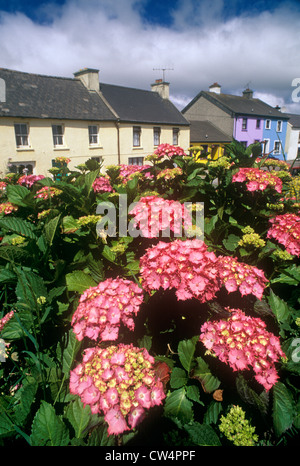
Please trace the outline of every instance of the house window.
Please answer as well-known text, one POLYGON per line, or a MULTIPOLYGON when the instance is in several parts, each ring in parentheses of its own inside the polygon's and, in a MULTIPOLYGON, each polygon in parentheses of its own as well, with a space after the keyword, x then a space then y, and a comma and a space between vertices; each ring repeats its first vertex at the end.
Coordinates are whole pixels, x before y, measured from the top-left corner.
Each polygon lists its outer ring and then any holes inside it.
POLYGON ((141 146, 141 128, 137 126, 134 126, 133 129, 133 145, 134 147, 138 147, 141 146))
POLYGON ((159 127, 154 127, 153 129, 154 145, 154 146, 158 146, 160 144, 160 140, 161 128, 159 127))
POLYGON ((265 129, 270 129, 271 127, 271 120, 267 119, 265 123, 265 129))
POLYGON ((280 132, 282 131, 282 121, 278 120, 280 121, 277 121, 277 130, 275 131, 280 132))
POLYGON ((128 160, 128 164, 131 165, 137 165, 142 166, 143 164, 143 157, 129 157, 128 160))
POLYGON ((8 164, 8 168, 11 173, 15 173, 22 174, 30 175, 34 173, 33 172, 35 166, 35 162, 9 162, 8 164))
POLYGON ((280 152, 280 141, 275 141, 274 144, 274 154, 279 154, 280 152))
POLYGON ((98 132, 98 126, 94 125, 90 125, 92 126, 88 126, 89 136, 89 145, 98 145, 99 141, 98 132))
POLYGON ((26 124, 15 124, 14 127, 15 127, 15 131, 16 143, 17 148, 22 147, 28 147, 29 145, 28 125, 26 124))
POLYGON ((280 153, 280 141, 275 141, 274 144, 274 153, 276 153, 276 154, 280 153))
POLYGON ((242 130, 245 131, 247 130, 247 118, 243 118, 242 121, 242 130))
POLYGON ((256 122, 256 129, 260 129, 261 124, 261 120, 259 119, 257 119, 256 122))
POLYGON ((179 128, 173 128, 173 145, 178 145, 179 143, 179 128))
POLYGON ((264 149, 263 150, 264 155, 269 153, 270 149, 270 139, 265 139, 263 142, 264 149))
POLYGON ((64 129, 62 125, 52 125, 53 141, 54 147, 61 146, 65 145, 64 144, 64 129))

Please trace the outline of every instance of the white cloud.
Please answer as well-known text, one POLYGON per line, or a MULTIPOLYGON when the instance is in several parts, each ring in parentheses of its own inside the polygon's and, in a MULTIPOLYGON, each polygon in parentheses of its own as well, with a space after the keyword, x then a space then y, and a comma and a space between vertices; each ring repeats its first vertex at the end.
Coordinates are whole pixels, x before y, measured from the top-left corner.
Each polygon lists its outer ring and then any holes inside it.
POLYGON ((37 16, 48 21, 38 24, 21 14, 0 14, 0 66, 19 70, 53 75, 68 76, 82 67, 100 68, 100 81, 150 89, 150 84, 163 73, 152 69, 164 67, 174 69, 166 72, 166 79, 171 83, 170 92, 174 102, 181 107, 203 89, 208 89, 209 85, 216 81, 220 83, 224 92, 240 93, 248 81, 256 93, 273 95, 276 104, 282 100, 291 105, 292 79, 300 75, 300 42, 298 30, 300 12, 289 4, 269 12, 233 17, 224 22, 221 17, 227 2, 222 0, 197 2, 190 0, 181 0, 177 10, 172 13, 174 22, 171 28, 145 23, 139 14, 138 6, 142 7, 144 0, 88 0, 70 0, 61 8, 48 3, 37 11, 37 16))

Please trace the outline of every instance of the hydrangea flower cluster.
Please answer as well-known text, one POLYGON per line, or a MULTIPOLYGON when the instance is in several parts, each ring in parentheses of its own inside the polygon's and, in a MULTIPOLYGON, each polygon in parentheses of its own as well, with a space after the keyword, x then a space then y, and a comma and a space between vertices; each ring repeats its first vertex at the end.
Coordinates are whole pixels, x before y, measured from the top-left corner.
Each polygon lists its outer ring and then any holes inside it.
POLYGON ((272 223, 272 227, 268 231, 267 238, 271 238, 275 239, 286 248, 287 252, 296 256, 300 256, 300 217, 295 214, 291 213, 286 213, 288 214, 279 215, 272 219, 270 219, 270 223, 272 223))
POLYGON ((258 441, 258 437, 255 433, 255 427, 252 427, 249 421, 245 417, 245 413, 240 406, 232 406, 230 410, 226 416, 221 416, 220 420, 219 429, 226 437, 229 440, 236 446, 254 446, 257 441, 258 441))
POLYGON ((219 274, 228 292, 233 292, 239 290, 242 296, 252 294, 261 300, 267 281, 267 280, 262 270, 247 264, 239 262, 236 258, 229 256, 219 256, 219 274))
POLYGON ((17 183, 24 186, 28 187, 32 187, 33 184, 38 181, 45 178, 43 175, 24 175, 19 178, 17 183))
POLYGON ((161 242, 147 249, 146 254, 140 258, 140 271, 142 279, 142 285, 147 292, 161 288, 165 290, 175 288, 176 294, 178 300, 185 300, 195 298, 202 302, 208 301, 215 297, 216 292, 220 289, 220 280, 218 275, 217 258, 213 252, 209 252, 204 242, 196 239, 183 241, 176 240, 169 243, 161 242))
POLYGON ((63 156, 60 156, 55 158, 55 163, 58 164, 63 165, 67 164, 71 162, 71 159, 63 156))
POLYGON ((14 205, 10 202, 0 203, 0 214, 4 214, 7 215, 13 212, 18 210, 18 207, 14 205))
POLYGON ((184 150, 181 147, 168 144, 169 143, 163 143, 165 144, 160 144, 154 152, 155 155, 159 158, 167 157, 171 159, 176 156, 184 156, 185 154, 184 150))
POLYGON ((46 186, 37 191, 36 195, 34 197, 38 199, 42 199, 46 200, 53 197, 58 195, 62 193, 62 192, 60 189, 53 187, 46 186))
POLYGON ((80 298, 78 307, 73 315, 71 323, 75 334, 80 342, 85 336, 93 340, 99 339, 103 341, 112 340, 117 340, 121 322, 131 330, 135 329, 133 317, 137 314, 143 301, 143 291, 139 286, 132 281, 120 278, 113 279, 109 278, 95 287, 91 287, 84 291, 80 298))
POLYGON ((13 317, 14 313, 13 309, 12 311, 8 312, 4 317, 0 319, 0 332, 1 332, 8 321, 13 317))
POLYGON ((199 338, 206 348, 235 371, 248 369, 251 365, 255 374, 255 378, 268 392, 279 378, 274 364, 281 358, 286 358, 280 346, 279 338, 266 330, 266 324, 259 318, 255 318, 248 316, 240 309, 229 309, 232 313, 228 320, 223 320, 204 323, 201 328, 201 333, 199 338))
POLYGON ((229 293, 239 290, 242 295, 252 294, 261 299, 267 280, 261 270, 247 264, 241 263, 232 257, 222 256, 216 257, 214 253, 208 251, 205 243, 197 239, 183 241, 179 239, 169 243, 160 242, 156 245, 148 248, 145 254, 140 260, 140 270, 143 286, 147 292, 161 288, 165 290, 175 288, 177 299, 183 300, 195 298, 203 302, 213 299, 223 284, 229 293))
POLYGON ((255 233, 254 229, 253 229, 249 226, 246 227, 242 229, 243 234, 244 233, 241 239, 238 243, 239 246, 243 246, 248 247, 248 246, 256 248, 261 248, 265 246, 265 241, 261 238, 260 238, 259 234, 255 233))
POLYGON ((122 180, 122 183, 126 184, 135 174, 143 173, 147 178, 148 176, 147 170, 152 167, 149 165, 141 165, 143 166, 137 165, 131 165, 121 164, 120 166, 119 164, 120 170, 120 176, 122 180))
POLYGON ((92 187, 93 187, 94 192, 99 193, 108 192, 112 192, 114 191, 112 185, 111 187, 110 181, 108 177, 103 176, 101 177, 97 177, 93 183, 92 187))
POLYGON ((262 166, 269 167, 277 167, 281 169, 282 170, 288 171, 289 169, 290 168, 288 163, 282 160, 275 159, 271 158, 267 158, 263 160, 262 158, 257 158, 256 160, 256 164, 262 164, 262 166))
POLYGON ((154 358, 143 348, 137 348, 132 345, 119 344, 103 348, 98 347, 85 349, 83 360, 70 374, 70 393, 79 395, 84 405, 90 405, 92 413, 104 413, 104 418, 108 425, 108 435, 117 435, 135 428, 144 418, 147 410, 162 403, 165 396, 162 383, 155 373, 153 368, 154 358))
POLYGON ((0 181, 0 191, 5 191, 7 186, 7 183, 3 181, 0 181))
POLYGON ((275 176, 264 170, 261 170, 257 168, 240 168, 238 172, 232 176, 232 182, 246 182, 247 190, 252 192, 257 190, 264 191, 266 188, 271 187, 275 189, 280 194, 282 190, 282 180, 276 176, 275 176))
POLYGON ((178 201, 168 200, 155 196, 146 196, 141 198, 129 212, 129 214, 134 216, 134 228, 138 226, 144 237, 151 238, 158 237, 160 231, 163 231, 167 229, 173 231, 175 235, 182 236, 183 218, 184 220, 184 227, 190 226, 192 222, 190 214, 183 204, 178 201))
POLYGON ((175 179, 178 176, 182 175, 183 172, 181 168, 177 167, 173 168, 167 168, 163 170, 157 175, 157 179, 163 179, 167 181, 175 179))

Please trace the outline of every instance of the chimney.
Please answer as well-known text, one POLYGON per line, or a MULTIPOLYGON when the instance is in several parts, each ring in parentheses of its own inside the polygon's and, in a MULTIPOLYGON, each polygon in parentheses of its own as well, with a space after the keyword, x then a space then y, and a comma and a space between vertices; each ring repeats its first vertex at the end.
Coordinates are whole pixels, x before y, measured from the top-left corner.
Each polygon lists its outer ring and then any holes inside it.
POLYGON ((165 82, 161 79, 157 79, 154 84, 151 85, 151 90, 158 93, 163 99, 169 99, 169 83, 165 82))
POLYGON ((250 89, 248 88, 244 90, 243 93, 243 97, 248 99, 252 99, 253 97, 253 91, 250 89))
POLYGON ((95 69, 88 68, 84 68, 74 73, 74 77, 77 79, 81 80, 82 82, 88 90, 95 91, 99 91, 100 87, 99 80, 99 70, 95 69))
POLYGON ((221 86, 216 82, 210 86, 209 87, 209 91, 212 92, 219 94, 221 93, 221 86))

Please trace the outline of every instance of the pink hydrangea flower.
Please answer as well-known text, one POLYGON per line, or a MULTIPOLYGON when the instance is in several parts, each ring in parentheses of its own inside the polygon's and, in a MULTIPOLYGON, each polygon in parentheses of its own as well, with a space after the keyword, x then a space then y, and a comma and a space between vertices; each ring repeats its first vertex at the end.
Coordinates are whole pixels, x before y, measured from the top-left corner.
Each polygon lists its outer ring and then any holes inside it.
POLYGON ((28 187, 32 187, 33 184, 38 181, 45 178, 44 175, 22 175, 18 180, 18 184, 28 187))
POLYGON ((14 205, 10 202, 0 203, 0 214, 4 214, 7 215, 13 212, 18 210, 18 207, 14 205))
POLYGON ((235 258, 224 256, 217 257, 213 252, 209 252, 205 243, 200 240, 195 239, 191 240, 176 240, 169 243, 161 242, 147 250, 140 260, 140 270, 143 288, 149 293, 153 290, 164 289, 175 289, 178 300, 184 300, 195 298, 203 302, 213 299, 223 284, 229 293, 239 290, 242 296, 252 294, 261 300, 267 281, 262 270, 252 266, 238 262, 235 258))
POLYGON ((46 200, 53 197, 58 195, 62 193, 62 192, 60 189, 53 187, 46 186, 37 191, 36 195, 34 197, 38 199, 42 199, 46 200))
POLYGON ((160 232, 167 231, 168 235, 172 230, 176 236, 183 236, 183 225, 185 229, 193 224, 189 213, 183 204, 177 201, 168 200, 155 196, 147 196, 141 198, 129 212, 130 215, 134 216, 134 228, 138 226, 141 231, 143 236, 150 238, 158 237, 160 232))
POLYGON ((275 239, 286 248, 287 252, 296 256, 300 256, 300 217, 295 214, 291 213, 286 213, 288 214, 279 215, 269 221, 272 225, 267 234, 267 238, 271 238, 275 239))
POLYGON ((120 278, 112 279, 111 278, 99 283, 96 287, 91 287, 84 292, 80 297, 79 304, 72 318, 71 324, 78 340, 81 341, 85 336, 93 340, 114 341, 118 338, 120 324, 122 323, 132 331, 134 328, 134 320, 131 318, 137 314, 143 301, 143 291, 137 284, 129 280, 120 278))
POLYGON ((238 172, 232 176, 232 182, 246 182, 246 186, 248 191, 264 191, 268 187, 275 189, 278 193, 282 193, 282 180, 278 177, 268 172, 268 171, 257 168, 249 167, 244 168, 240 168, 238 172))
POLYGON ((165 396, 162 383, 154 370, 154 359, 145 348, 137 348, 132 345, 119 344, 104 348, 96 347, 87 349, 84 353, 82 363, 78 364, 70 374, 70 392, 79 396, 84 404, 90 406, 92 413, 103 414, 108 426, 108 435, 117 435, 135 428, 144 418, 148 409, 161 404, 165 396), (121 373, 125 375, 120 377, 121 373))
POLYGON ((122 181, 123 184, 126 184, 132 177, 138 173, 142 174, 147 178, 152 178, 149 173, 148 170, 152 167, 149 165, 131 165, 121 164, 120 166, 119 164, 120 170, 120 177, 122 181))
POLYGON ((154 152, 154 154, 158 156, 160 158, 167 157, 171 159, 176 156, 184 156, 185 154, 184 150, 181 147, 168 144, 169 143, 163 143, 165 144, 160 144, 154 152))
POLYGON ((268 392, 279 378, 275 367, 275 363, 285 356, 280 346, 279 338, 266 330, 266 324, 259 318, 247 317, 244 312, 239 309, 229 309, 231 315, 228 320, 215 321, 204 323, 201 328, 201 333, 199 338, 209 352, 214 354, 223 362, 229 365, 235 371, 248 370, 251 365, 255 374, 255 378, 268 392))
POLYGON ((114 191, 112 186, 111 186, 109 178, 105 176, 101 176, 101 177, 96 178, 92 185, 94 192, 99 193, 109 192, 113 192, 114 191))

